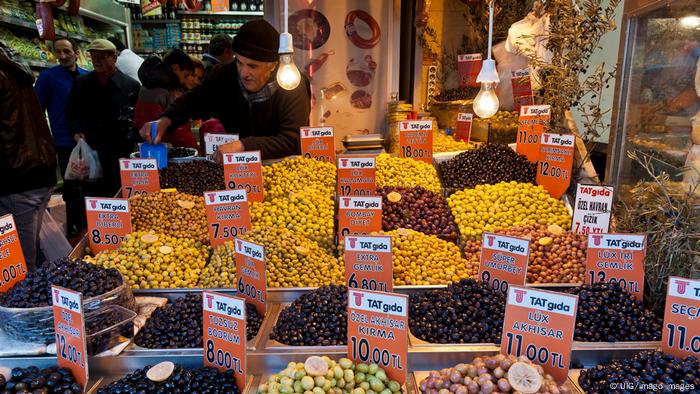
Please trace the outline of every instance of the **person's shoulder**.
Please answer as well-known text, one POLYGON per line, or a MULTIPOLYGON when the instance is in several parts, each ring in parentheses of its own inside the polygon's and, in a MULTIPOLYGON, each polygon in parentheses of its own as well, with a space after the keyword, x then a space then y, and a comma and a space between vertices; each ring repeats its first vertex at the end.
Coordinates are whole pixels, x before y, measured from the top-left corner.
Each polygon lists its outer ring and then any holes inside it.
POLYGON ((234 60, 228 62, 215 64, 212 67, 210 71, 212 77, 217 79, 222 78, 230 78, 239 74, 234 60))

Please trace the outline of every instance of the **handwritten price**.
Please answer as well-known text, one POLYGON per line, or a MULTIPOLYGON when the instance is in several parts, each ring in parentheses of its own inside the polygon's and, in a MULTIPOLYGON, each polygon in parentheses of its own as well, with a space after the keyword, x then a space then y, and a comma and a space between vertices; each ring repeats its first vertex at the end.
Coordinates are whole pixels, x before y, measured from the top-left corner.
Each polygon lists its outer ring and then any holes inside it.
POLYGON ((245 227, 223 226, 219 223, 212 223, 211 225, 214 230, 214 238, 230 238, 235 237, 239 234, 243 235, 246 231, 245 227))
POLYGON ((341 185, 340 188, 340 195, 343 196, 362 197, 366 196, 370 196, 372 195, 370 191, 362 189, 356 189, 353 191, 351 186, 349 185, 341 185))
POLYGON ((525 347, 525 351, 523 354, 523 336, 519 334, 508 333, 506 333, 507 341, 507 354, 513 354, 518 357, 524 354, 528 359, 541 365, 550 365, 555 368, 565 368, 562 362, 563 358, 562 354, 557 352, 553 352, 544 347, 539 347, 533 344, 530 344, 525 347))
MULTIPOLYGON (((208 339, 206 345, 207 350, 206 353, 206 357, 208 362, 224 368, 228 370, 233 370, 238 373, 242 373, 241 366, 241 361, 238 357, 233 357, 230 352, 219 349, 215 349, 214 342, 210 339, 208 339)), ((240 337, 234 335, 233 340, 240 343, 240 337)))
POLYGON ((228 189, 244 189, 248 194, 261 192, 260 187, 257 185, 243 184, 238 184, 234 181, 230 181, 226 184, 228 185, 228 189))
POLYGON ((350 277, 348 281, 348 287, 361 289, 365 290, 384 291, 384 292, 388 291, 388 287, 386 283, 379 282, 375 280, 362 279, 359 284, 356 278, 356 274, 354 272, 350 277))
POLYGON ((85 362, 83 353, 70 344, 67 344, 65 336, 57 333, 56 336, 57 353, 61 355, 61 357, 81 367, 81 368, 85 366, 85 362))
POLYGON ((402 146, 401 148, 402 152, 402 156, 408 158, 421 158, 428 157, 428 152, 423 149, 415 148, 413 148, 409 146, 402 146))
POLYGON ((352 360, 359 360, 364 363, 373 363, 385 368, 392 367, 392 368, 403 369, 403 363, 400 355, 393 354, 388 350, 370 346, 369 341, 365 338, 360 338, 359 340, 354 336, 350 338, 352 347, 352 360))
POLYGON ((0 287, 4 286, 7 283, 14 280, 19 276, 27 272, 23 264, 17 264, 15 265, 11 265, 3 269, 0 275, 0 287))
POLYGON ((602 271, 597 271, 589 270, 588 272, 590 280, 590 283, 600 282, 609 283, 616 283, 620 285, 623 289, 629 292, 639 293, 639 283, 636 281, 628 281, 623 278, 618 278, 607 276, 606 272, 602 271))
POLYGON ((539 169, 540 175, 544 176, 548 176, 568 180, 570 176, 569 171, 560 167, 554 166, 547 162, 541 161, 539 163, 539 169))
POLYGON ((243 279, 243 276, 239 276, 238 285, 238 290, 239 294, 245 295, 254 300, 256 299, 263 303, 265 303, 264 293, 256 288, 256 286, 245 283, 243 279))
POLYGON ((668 347, 671 348, 675 347, 681 350, 688 351, 698 354, 700 354, 700 335, 687 338, 687 327, 670 323, 665 326, 669 329, 668 342, 668 347))
POLYGON ((121 237, 116 234, 102 234, 99 229, 93 229, 91 233, 92 242, 95 244, 113 245, 117 245, 124 239, 121 237))
POLYGON ((501 291, 502 293, 507 294, 509 286, 508 282, 499 280, 498 278, 494 278, 491 281, 491 272, 484 270, 481 275, 482 281, 489 284, 493 289, 497 291, 501 291))

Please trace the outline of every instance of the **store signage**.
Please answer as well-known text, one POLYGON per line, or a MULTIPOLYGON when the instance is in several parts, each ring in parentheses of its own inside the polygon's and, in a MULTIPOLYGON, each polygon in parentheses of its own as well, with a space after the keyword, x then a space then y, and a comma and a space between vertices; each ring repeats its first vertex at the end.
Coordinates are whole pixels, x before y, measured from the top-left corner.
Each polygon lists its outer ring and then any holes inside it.
POLYGON ((160 191, 160 184, 158 168, 156 159, 120 159, 120 174, 122 187, 121 192, 123 198, 130 198, 137 195, 151 193, 155 193, 160 191))
POLYGON ((223 145, 240 140, 238 134, 228 134, 210 133, 206 133, 204 136, 205 153, 207 158, 211 159, 213 155, 219 148, 222 144, 223 145))
POLYGON ((128 200, 124 199, 117 199, 97 198, 85 197, 88 233, 88 237, 91 251, 95 254, 107 250, 113 250, 118 249, 122 241, 127 234, 131 233, 132 229, 128 200))
POLYGON ((78 385, 85 390, 89 375, 84 319, 83 300, 81 293, 66 289, 52 284, 51 290, 54 326, 56 343, 56 354, 58 367, 65 368, 70 370, 78 385))
POLYGON ((662 334, 662 349, 664 353, 684 358, 689 356, 700 357, 700 281, 691 279, 676 277, 669 277, 668 285, 662 334))
POLYGON ((479 272, 479 278, 484 282, 488 283, 493 289, 507 294, 509 285, 517 285, 524 286, 526 282, 527 269, 529 261, 530 241, 527 239, 494 234, 485 232, 483 236, 479 272))
POLYGON ((475 54, 462 54, 458 55, 458 81, 459 87, 478 86, 477 79, 482 67, 482 56, 479 52, 475 54))
POLYGON ((470 141, 471 132, 472 128, 473 114, 469 113, 457 113, 457 119, 456 140, 463 141, 469 143, 470 141))
POLYGON ((229 0, 211 0, 211 11, 215 13, 221 12, 225 12, 229 11, 229 0))
POLYGON ((513 285, 508 290, 501 345, 501 353, 518 356, 524 355, 534 363, 541 365, 547 374, 551 374, 557 382, 562 383, 566 381, 569 369, 577 309, 578 297, 573 295, 522 287, 513 285))
POLYGON ((227 190, 238 189, 246 190, 248 201, 253 202, 260 202, 264 200, 264 193, 262 173, 262 163, 260 151, 248 151, 250 152, 227 153, 223 153, 224 178, 227 190))
POLYGON ((141 10, 143 17, 159 16, 162 15, 162 8, 160 0, 140 0, 141 10))
POLYGON ((405 382, 407 374, 408 334, 408 296, 398 294, 355 289, 348 289, 348 323, 348 358, 358 363, 377 364, 384 369, 389 379, 398 381, 402 386, 405 382))
POLYGON ((336 163, 334 130, 333 127, 303 127, 300 129, 301 139, 301 152, 303 157, 308 158, 313 158, 317 160, 328 162, 334 164, 336 163))
POLYGON ((237 277, 237 286, 238 294, 250 302, 263 317, 266 311, 267 299, 266 269, 265 250, 265 246, 235 238, 235 250, 236 254, 235 258, 237 277))
POLYGON ((541 134, 540 154, 536 179, 538 185, 543 186, 553 198, 559 199, 566 191, 570 185, 574 153, 575 139, 575 135, 564 135, 552 133, 545 133, 541 134))
POLYGON ((534 105, 534 100, 531 83, 530 69, 526 68, 511 72, 511 81, 514 103, 517 111, 520 111, 521 107, 526 105, 530 106, 534 105))
POLYGON ((613 186, 599 185, 577 184, 577 189, 572 222, 572 231, 577 234, 600 233, 607 233, 609 228, 614 190, 613 186))
POLYGON ((519 115, 519 125, 517 134, 516 151, 520 154, 524 155, 532 162, 538 162, 540 155, 540 139, 542 134, 545 130, 549 123, 551 114, 551 109, 549 105, 536 105, 532 106, 522 106, 519 115))
POLYGON ((249 207, 245 190, 236 189, 234 190, 207 192, 204 193, 205 205, 210 238, 212 247, 215 247, 246 233, 251 227, 249 207))
POLYGON ((393 291, 393 271, 392 260, 393 256, 391 238, 390 236, 345 236, 344 244, 345 280, 348 288, 354 288, 389 292, 393 291))
POLYGON ((374 232, 381 231, 382 217, 382 197, 340 197, 338 205, 338 243, 343 242, 344 237, 348 235, 365 235, 374 232))
POLYGON ((214 368, 222 372, 233 371, 235 380, 240 392, 244 392, 246 376, 246 314, 245 301, 240 298, 206 290, 202 292, 203 310, 202 322, 203 328, 203 350, 204 366, 214 368))
POLYGON ((9 214, 4 216, 0 217, 0 293, 4 293, 13 287, 16 283, 21 281, 26 277, 27 269, 25 259, 21 247, 16 226, 12 215, 9 214))
POLYGON ((399 121, 399 135, 400 157, 413 159, 423 161, 428 163, 432 163, 433 149, 433 124, 431 120, 424 120, 406 121, 399 121))
POLYGON ((596 234, 590 233, 588 236, 585 284, 591 284, 599 282, 610 283, 618 283, 625 290, 634 295, 639 301, 643 301, 644 281, 644 262, 646 251, 646 234, 596 234))
POLYGON ((355 197, 370 196, 376 195, 376 164, 375 157, 342 156, 338 158, 337 168, 338 178, 337 180, 338 188, 337 192, 339 196, 351 196, 355 197))

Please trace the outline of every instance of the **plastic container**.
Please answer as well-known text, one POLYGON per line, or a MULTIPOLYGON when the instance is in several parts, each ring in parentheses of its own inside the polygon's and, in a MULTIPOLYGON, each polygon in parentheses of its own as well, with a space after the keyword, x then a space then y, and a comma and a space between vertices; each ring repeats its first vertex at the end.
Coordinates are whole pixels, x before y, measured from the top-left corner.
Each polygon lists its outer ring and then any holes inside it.
POLYGON ((134 337, 134 326, 133 321, 137 315, 135 312, 117 305, 111 305, 90 313, 86 315, 85 320, 87 351, 89 356, 93 356, 101 353, 123 342, 130 340, 134 337))
MULTIPOLYGON (((143 158, 152 158, 157 160, 159 170, 167 167, 168 161, 167 148, 165 144, 161 143, 157 144, 149 143, 142 143, 140 146, 140 156, 143 158)), ((151 136, 152 142, 156 136, 157 126, 157 122, 151 122, 151 136)))

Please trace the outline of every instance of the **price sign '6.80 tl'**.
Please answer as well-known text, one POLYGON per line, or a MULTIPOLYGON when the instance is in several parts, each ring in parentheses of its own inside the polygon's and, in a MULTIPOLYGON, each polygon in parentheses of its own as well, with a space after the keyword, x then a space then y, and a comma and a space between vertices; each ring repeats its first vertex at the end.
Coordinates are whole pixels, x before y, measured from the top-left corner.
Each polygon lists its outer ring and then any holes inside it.
POLYGON ((123 198, 130 198, 137 195, 149 193, 155 193, 160 191, 158 165, 156 159, 120 159, 120 175, 122 188, 121 192, 123 198))
POLYGON ((589 234, 588 239, 585 284, 592 284, 597 282, 612 283, 617 283, 625 290, 634 295, 639 301, 643 301, 644 279, 644 264, 646 244, 646 235, 642 234, 589 234))
POLYGON ((678 357, 694 356, 700 359, 700 281, 677 277, 669 277, 662 335, 662 349, 664 353, 671 354, 678 357))
POLYGON ((85 390, 89 375, 84 320, 83 302, 81 293, 66 289, 52 284, 51 291, 53 305, 54 325, 56 340, 56 353, 58 366, 69 369, 80 386, 85 390))
POLYGON ((479 278, 484 282, 488 283, 493 289, 507 294, 509 285, 525 286, 529 257, 530 242, 528 239, 499 235, 485 232, 483 237, 479 271, 479 278))
POLYGON ((246 328, 245 301, 240 298, 209 291, 203 291, 203 307, 202 326, 203 324, 204 367, 212 367, 222 372, 233 371, 235 380, 240 392, 244 391, 246 374, 246 328))
POLYGON ((336 160, 335 153, 335 144, 334 131, 332 127, 303 127, 300 129, 301 137, 301 152, 303 157, 310 158, 335 164, 336 160))
POLYGON ((235 190, 208 192, 204 192, 205 206, 210 237, 212 248, 220 245, 227 241, 244 234, 251 228, 249 207, 245 190, 237 189, 235 190))
POLYGON ((262 172, 262 163, 260 151, 253 151, 249 152, 227 153, 222 154, 224 169, 224 179, 226 183, 226 189, 230 190, 235 189, 241 189, 246 191, 249 202, 259 202, 264 200, 264 194, 262 172))
POLYGON ((574 156, 575 136, 571 135, 564 135, 548 133, 543 133, 541 137, 540 154, 536 179, 538 185, 542 185, 549 193, 554 198, 559 198, 565 193, 569 186, 571 181, 571 174, 574 156))
POLYGON ((237 238, 235 241, 237 284, 238 295, 248 300, 255 306, 257 311, 263 316, 265 315, 267 298, 266 273, 265 251, 263 246, 255 243, 245 241, 237 238))
POLYGON ((418 120, 414 121, 399 121, 399 135, 400 157, 423 161, 428 163, 432 163, 433 155, 433 133, 431 120, 418 120))
POLYGON ((390 236, 346 236, 344 240, 344 251, 345 273, 346 285, 350 288, 356 288, 368 290, 375 290, 389 292, 393 291, 393 286, 392 245, 390 236))
POLYGON ((15 223, 12 215, 8 214, 0 218, 0 293, 4 293, 13 287, 17 282, 21 281, 26 277, 27 271, 26 263, 24 258, 15 223))
POLYGON ((90 247, 93 253, 98 253, 105 250, 113 250, 119 248, 120 244, 124 237, 132 231, 128 200, 124 199, 118 199, 94 198, 88 197, 85 199, 88 230, 88 236, 90 247))

